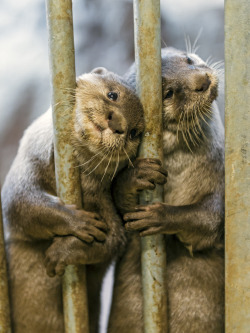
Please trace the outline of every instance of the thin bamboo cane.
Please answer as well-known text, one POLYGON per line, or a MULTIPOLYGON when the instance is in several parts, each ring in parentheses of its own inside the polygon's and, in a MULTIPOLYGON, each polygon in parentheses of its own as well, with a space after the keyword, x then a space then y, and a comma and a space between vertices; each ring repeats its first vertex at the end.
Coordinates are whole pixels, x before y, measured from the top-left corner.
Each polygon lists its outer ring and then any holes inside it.
POLYGON ((250 108, 250 36, 249 32, 250 12, 250 4, 249 0, 225 0, 225 76, 226 80, 225 119, 226 140, 225 149, 226 193, 226 290, 226 333, 242 333, 249 332, 250 328, 250 216, 250 211, 249 207, 250 197, 250 108))
MULTIPOLYGON (((161 40, 160 17, 160 0, 134 0, 135 49, 135 54, 137 74, 137 90, 144 108, 146 127, 145 132, 140 149, 140 157, 149 158, 158 158, 163 161, 162 124, 162 91, 161 68, 161 40)), ((142 272, 144 319, 144 333, 167 333, 167 301, 165 277, 166 267, 166 257, 164 236, 159 235, 147 236, 142 238, 142 272)), ((163 201, 163 188, 158 185, 154 191, 144 191, 140 198, 140 204, 147 204, 163 201)))
MULTIPOLYGON (((70 100, 69 89, 74 89, 76 84, 75 75, 75 66, 72 11, 72 0, 46 0, 47 10, 47 18, 49 34, 49 51, 52 91, 52 101, 54 132, 54 149, 56 176, 57 195, 62 199, 65 204, 76 204, 80 209, 81 205, 81 195, 79 174, 77 168, 74 168, 74 161, 72 148, 69 141, 68 128, 70 128, 72 109, 72 104, 64 102, 70 100)), ((65 333, 89 333, 88 322, 87 292, 86 290, 86 274, 84 266, 67 266, 63 279, 63 295, 64 311, 65 333)))

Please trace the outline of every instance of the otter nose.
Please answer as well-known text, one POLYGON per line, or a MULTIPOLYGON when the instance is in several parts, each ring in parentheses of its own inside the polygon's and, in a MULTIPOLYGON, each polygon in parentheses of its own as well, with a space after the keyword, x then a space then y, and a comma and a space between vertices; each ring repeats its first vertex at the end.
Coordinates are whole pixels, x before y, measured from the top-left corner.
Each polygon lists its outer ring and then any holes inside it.
POLYGON ((195 91, 200 92, 205 92, 209 87, 211 83, 211 82, 208 76, 206 75, 198 77, 196 83, 196 87, 195 91))
POLYGON ((114 132, 112 133, 119 134, 124 134, 125 130, 125 126, 124 126, 122 117, 119 114, 115 113, 109 113, 108 118, 108 124, 109 128, 114 132))

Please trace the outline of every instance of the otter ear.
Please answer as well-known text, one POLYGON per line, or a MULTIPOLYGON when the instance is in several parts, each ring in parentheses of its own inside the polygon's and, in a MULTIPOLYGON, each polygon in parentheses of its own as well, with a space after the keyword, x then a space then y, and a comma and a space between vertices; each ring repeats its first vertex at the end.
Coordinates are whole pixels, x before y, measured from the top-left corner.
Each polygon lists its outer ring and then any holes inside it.
POLYGON ((80 84, 83 83, 85 76, 85 74, 84 74, 80 75, 80 76, 76 78, 76 85, 78 88, 80 84))
POLYGON ((103 75, 107 74, 109 72, 106 68, 102 67, 99 67, 95 68, 90 72, 96 74, 103 75))

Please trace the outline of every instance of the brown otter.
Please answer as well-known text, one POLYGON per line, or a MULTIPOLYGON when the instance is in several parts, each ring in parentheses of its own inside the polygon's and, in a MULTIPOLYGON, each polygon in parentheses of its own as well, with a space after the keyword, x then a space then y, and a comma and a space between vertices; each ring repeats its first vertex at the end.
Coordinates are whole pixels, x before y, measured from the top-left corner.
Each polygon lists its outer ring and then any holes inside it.
MULTIPOLYGON (((164 134, 164 167, 168 172, 168 181, 164 188, 165 192, 164 203, 158 203, 147 206, 139 206, 134 194, 143 189, 153 189, 156 183, 163 183, 166 174, 157 160, 138 159, 134 164, 135 168, 126 170, 118 175, 114 185, 114 189, 116 204, 124 215, 125 224, 129 241, 124 256, 117 262, 113 299, 108 333, 143 332, 142 294, 140 256, 140 237, 160 233, 165 234, 167 253, 167 266, 166 275, 168 299, 168 333, 222 333, 224 329, 224 258, 223 246, 224 192, 224 130, 218 110, 213 102, 217 96, 218 77, 215 69, 205 63, 195 54, 188 54, 172 48, 167 48, 162 51, 163 102, 164 134)), ((131 85, 135 86, 135 67, 126 75, 131 85)))
POLYGON ((142 107, 136 95, 120 77, 99 67, 93 73, 83 75, 78 79, 75 93, 74 120, 74 127, 69 129, 78 166, 80 171, 84 210, 79 210, 72 206, 65 205, 56 195, 52 131, 52 118, 51 111, 46 112, 27 129, 22 139, 17 155, 7 176, 2 190, 4 222, 5 220, 10 280, 13 329, 15 333, 64 332, 60 277, 56 276, 52 279, 47 276, 62 275, 67 264, 87 264, 87 283, 91 332, 96 332, 98 328, 99 294, 103 276, 112 258, 120 252, 125 245, 124 229, 120 218, 115 209, 110 192, 111 181, 117 171, 126 165, 136 154, 144 124, 142 107), (45 258, 46 270, 44 265, 45 258))

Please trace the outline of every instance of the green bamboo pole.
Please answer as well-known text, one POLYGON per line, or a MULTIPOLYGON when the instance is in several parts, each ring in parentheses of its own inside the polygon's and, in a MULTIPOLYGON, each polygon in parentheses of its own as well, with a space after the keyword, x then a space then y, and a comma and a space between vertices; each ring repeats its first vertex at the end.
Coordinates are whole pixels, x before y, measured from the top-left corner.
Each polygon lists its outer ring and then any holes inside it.
POLYGON ((6 256, 4 242, 3 223, 2 219, 1 192, 0 193, 0 333, 10 333, 11 331, 10 318, 10 307, 9 303, 8 284, 7 273, 6 260, 6 256))
MULTIPOLYGON (((146 126, 144 135, 140 149, 139 157, 150 158, 158 158, 163 162, 162 123, 162 90, 161 67, 161 39, 160 16, 160 0, 134 0, 135 49, 135 57, 137 73, 137 91, 141 100, 144 109, 146 126)), ((142 272, 143 294, 144 320, 144 333, 167 333, 167 313, 166 286, 165 282, 166 262, 165 243, 163 235, 156 235, 143 237, 141 241, 142 247, 142 272)), ((140 204, 147 204, 163 201, 163 187, 157 186, 156 191, 145 191, 140 197, 140 204)))
MULTIPOLYGON (((47 18, 49 34, 49 51, 52 91, 52 101, 54 132, 54 149, 56 176, 57 195, 62 199, 65 204, 76 204, 80 209, 81 205, 81 195, 79 174, 74 161, 72 148, 69 141, 69 134, 67 130, 70 126, 72 111, 72 105, 64 101, 71 100, 67 89, 71 88, 74 89, 76 84, 75 75, 75 66, 72 11, 72 0, 46 0, 47 10, 47 18)), ((64 311, 65 333, 88 333, 88 315, 85 266, 81 266, 77 267, 73 266, 68 266, 63 277, 63 295, 64 311)))
POLYGON ((249 332, 250 328, 250 210, 249 206, 250 198, 250 90, 250 36, 249 32, 250 12, 250 4, 249 0, 225 0, 225 56, 226 74, 225 124, 226 136, 225 153, 226 161, 225 165, 226 171, 226 333, 244 333, 249 332))

